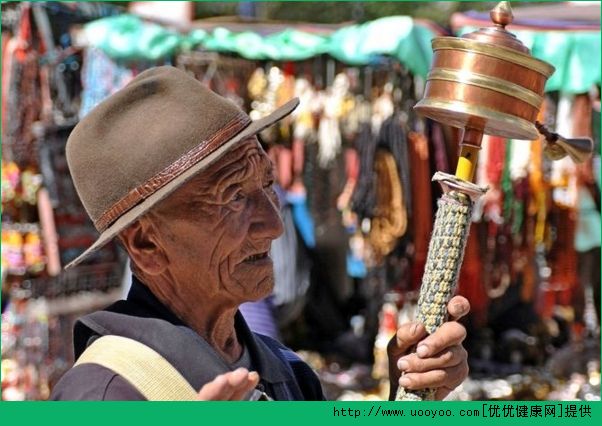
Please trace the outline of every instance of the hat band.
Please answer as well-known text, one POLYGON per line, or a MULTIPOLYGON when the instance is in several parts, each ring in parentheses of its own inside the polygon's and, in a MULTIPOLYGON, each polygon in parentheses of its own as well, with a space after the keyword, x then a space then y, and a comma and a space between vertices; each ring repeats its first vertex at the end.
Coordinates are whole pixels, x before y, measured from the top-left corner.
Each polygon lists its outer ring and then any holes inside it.
POLYGON ((116 220, 126 212, 167 184, 217 149, 224 143, 232 138, 250 124, 251 120, 247 115, 241 112, 229 122, 218 132, 209 139, 202 142, 194 148, 186 153, 174 162, 158 173, 130 191, 123 197, 103 213, 94 223, 98 231, 102 233, 116 220))

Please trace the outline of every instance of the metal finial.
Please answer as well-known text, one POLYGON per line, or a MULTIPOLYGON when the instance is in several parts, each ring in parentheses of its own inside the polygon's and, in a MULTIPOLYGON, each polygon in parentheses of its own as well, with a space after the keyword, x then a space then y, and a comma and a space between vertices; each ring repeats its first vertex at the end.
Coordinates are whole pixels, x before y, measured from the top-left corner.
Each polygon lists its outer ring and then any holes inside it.
POLYGON ((514 18, 510 4, 510 2, 506 1, 502 1, 497 4, 495 8, 490 11, 490 16, 495 25, 503 28, 507 25, 511 24, 514 18))

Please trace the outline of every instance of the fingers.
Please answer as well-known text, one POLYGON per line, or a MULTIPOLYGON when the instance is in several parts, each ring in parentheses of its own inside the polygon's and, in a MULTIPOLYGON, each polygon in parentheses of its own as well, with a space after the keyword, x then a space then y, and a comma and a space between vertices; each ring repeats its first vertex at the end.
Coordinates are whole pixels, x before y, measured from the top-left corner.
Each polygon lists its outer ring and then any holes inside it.
POLYGON ((240 400, 250 391, 256 386, 259 380, 259 375, 255 372, 250 372, 242 367, 234 371, 226 373, 218 376, 212 381, 204 385, 199 392, 198 397, 199 400, 240 400))
POLYGON ((451 321, 453 322, 446 322, 433 333, 419 343, 416 349, 416 354, 421 358, 431 357, 441 352, 447 348, 453 346, 458 345, 466 338, 466 330, 461 324, 451 321))
POLYGON ((250 391, 256 387, 259 381, 259 375, 255 372, 250 372, 242 383, 238 386, 238 390, 235 390, 230 400, 236 400, 236 401, 244 399, 250 391))
POLYGON ((399 385, 407 389, 414 389, 437 388, 444 387, 448 389, 452 389, 462 383, 468 373, 468 364, 464 361, 458 365, 448 368, 433 370, 421 373, 408 373, 403 375, 399 380, 399 385))
POLYGON ((460 345, 456 345, 446 349, 432 357, 424 359, 419 357, 415 354, 411 354, 400 358, 397 364, 398 368, 404 373, 417 372, 417 373, 426 372, 431 370, 442 369, 457 366, 467 358, 467 351, 460 345))
POLYGON ((209 401, 210 400, 221 400, 225 392, 225 388, 227 385, 227 379, 223 375, 219 375, 212 381, 204 385, 199 392, 197 399, 209 401))
MULTIPOLYGON (((467 354, 461 344, 466 337, 466 330, 462 325, 454 321, 445 323, 429 336, 421 323, 415 322, 402 325, 398 330, 395 337, 389 342, 388 348, 390 377, 392 390, 397 387, 397 382, 403 387, 410 389, 437 388, 436 399, 443 399, 447 394, 464 380, 468 373, 467 354), (406 355, 412 348, 416 345, 415 353, 406 355), (399 373, 403 371, 403 376, 399 379, 399 373)), ((467 299, 461 296, 455 296, 449 301, 447 308, 451 318, 455 320, 469 313, 470 305, 467 299)))
POLYGON ((389 357, 396 357, 407 352, 408 350, 427 334, 423 325, 418 322, 410 322, 399 327, 395 336, 389 343, 388 347, 389 357))
POLYGON ((447 306, 449 314, 453 320, 457 320, 469 313, 470 309, 470 305, 469 301, 465 298, 461 296, 454 296, 449 302, 447 306))
MULTIPOLYGON (((427 333, 423 325, 418 323, 410 323, 400 327, 394 339, 390 341, 388 349, 390 360, 389 365, 391 376, 391 388, 395 387, 399 372, 403 372, 402 376, 398 381, 399 385, 407 389, 414 389, 436 388, 435 399, 442 399, 446 396, 465 379, 468 373, 467 355, 466 350, 460 345, 466 337, 466 330, 462 325, 454 321, 445 323, 429 336, 425 337, 427 333), (406 355, 395 362, 396 358, 408 352, 417 343, 415 353, 406 355)), ((470 305, 467 299, 461 296, 455 296, 448 302, 447 309, 452 319, 458 319, 470 312, 470 305)))

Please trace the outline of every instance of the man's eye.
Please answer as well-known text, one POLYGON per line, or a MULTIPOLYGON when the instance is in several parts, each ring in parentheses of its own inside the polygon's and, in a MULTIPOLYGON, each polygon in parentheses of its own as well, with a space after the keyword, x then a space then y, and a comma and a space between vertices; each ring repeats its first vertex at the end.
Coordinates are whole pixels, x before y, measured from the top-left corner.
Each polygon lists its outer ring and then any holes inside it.
POLYGON ((274 181, 275 180, 271 179, 264 185, 264 189, 271 189, 274 183, 274 181))
POLYGON ((244 193, 241 191, 239 191, 232 197, 231 201, 239 201, 244 199, 245 197, 244 193))

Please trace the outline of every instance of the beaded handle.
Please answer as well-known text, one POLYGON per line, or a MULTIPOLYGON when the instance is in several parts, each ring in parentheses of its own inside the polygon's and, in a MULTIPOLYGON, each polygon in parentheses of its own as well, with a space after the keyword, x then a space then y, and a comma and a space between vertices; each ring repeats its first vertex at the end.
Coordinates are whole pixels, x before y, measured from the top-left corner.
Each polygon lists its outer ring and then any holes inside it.
MULTIPOLYGON (((450 191, 442 196, 438 203, 438 209, 430 242, 429 249, 418 302, 418 320, 424 324, 426 331, 430 334, 443 324, 447 316, 447 304, 455 292, 469 231, 472 211, 472 201, 470 197, 458 191, 450 191)), ((412 391, 399 387, 396 396, 396 401, 410 401, 433 400, 435 395, 435 389, 413 390, 412 391)))

